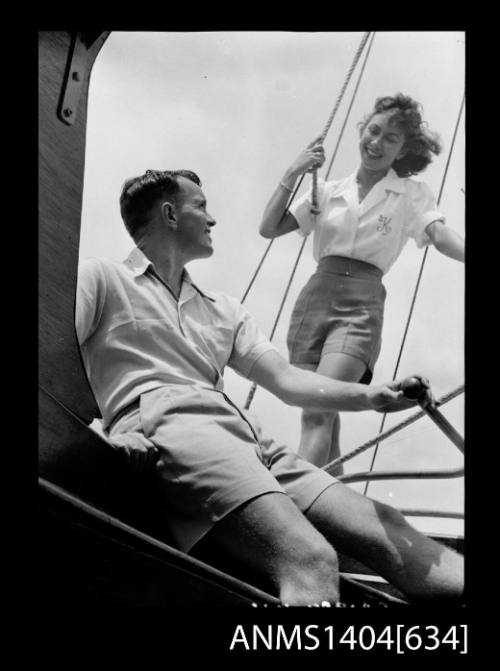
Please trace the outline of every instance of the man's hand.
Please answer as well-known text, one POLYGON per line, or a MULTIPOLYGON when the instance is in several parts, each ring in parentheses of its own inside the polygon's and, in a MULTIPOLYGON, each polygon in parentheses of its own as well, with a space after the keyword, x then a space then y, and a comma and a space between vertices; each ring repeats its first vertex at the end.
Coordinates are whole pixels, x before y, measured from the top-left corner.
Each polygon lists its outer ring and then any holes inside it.
MULTIPOLYGON (((405 383, 409 378, 402 380, 395 381, 371 388, 370 389, 370 402, 374 410, 381 412, 395 412, 404 410, 413 407, 417 404, 417 400, 409 398, 404 393, 405 383)), ((432 398, 429 382, 425 377, 416 375, 411 378, 415 378, 425 390, 428 395, 432 398)))
POLYGON ((114 435, 110 440, 111 444, 126 461, 132 471, 138 473, 153 469, 158 460, 159 452, 153 443, 140 433, 136 432, 127 433, 114 435))

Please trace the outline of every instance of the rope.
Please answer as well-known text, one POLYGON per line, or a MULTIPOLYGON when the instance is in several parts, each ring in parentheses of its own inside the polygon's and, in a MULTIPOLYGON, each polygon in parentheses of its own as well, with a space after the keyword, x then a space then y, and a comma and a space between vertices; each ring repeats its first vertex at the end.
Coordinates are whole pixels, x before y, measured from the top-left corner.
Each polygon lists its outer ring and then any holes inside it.
MULTIPOLYGON (((346 126, 365 68, 375 35, 373 32, 371 39, 364 61, 353 92, 349 106, 344 119, 343 123, 326 176, 327 179, 337 153, 344 130, 346 126)), ((273 337, 285 302, 300 259, 306 244, 307 238, 304 238, 295 261, 292 271, 271 332, 270 341, 273 337)), ((251 289, 274 240, 275 239, 271 239, 243 296, 241 303, 245 301, 251 289)), ((305 175, 303 174, 297 184, 289 199, 286 207, 280 219, 280 223, 285 216, 301 185, 305 175)), ((257 384, 253 382, 245 403, 244 408, 248 410, 253 400, 257 388, 257 384)), ((329 119, 328 129, 332 125, 329 119)), ((366 41, 364 38, 363 46, 366 41)), ((334 112, 331 118, 333 120, 334 112)))
MULTIPOLYGON (((340 92, 334 107, 330 115, 320 136, 321 140, 324 141, 334 119, 352 75, 367 41, 371 33, 366 31, 359 45, 340 92)), ((317 170, 314 170, 312 174, 311 212, 314 214, 319 214, 317 199, 317 170)))
MULTIPOLYGON (((285 303, 301 256, 307 240, 307 238, 304 238, 298 253, 290 276, 274 322, 269 339, 271 341, 272 341, 285 303)), ((255 394, 257 385, 254 381, 248 395, 244 408, 248 410, 255 394)))
MULTIPOLYGON (((426 246, 423 256, 409 311, 401 344, 392 378, 393 381, 396 378, 410 323, 425 264, 429 248, 426 246)), ((465 100, 464 94, 461 104, 454 130, 451 144, 446 163, 437 201, 437 206, 439 206, 441 199, 451 159, 465 100)), ((373 469, 374 463, 377 455, 378 447, 378 443, 375 447, 369 471, 373 469)), ((386 413, 384 413, 379 430, 381 434, 385 425, 386 413)), ((369 485, 368 481, 365 486, 363 494, 366 495, 369 485)))
MULTIPOLYGON (((260 270, 274 240, 274 238, 270 240, 270 241, 261 259, 241 300, 242 305, 246 299, 255 280, 260 270)), ((283 213, 279 221, 278 225, 279 225, 287 213, 289 208, 297 193, 299 189, 304 178, 304 175, 302 175, 293 192, 290 197, 283 213)))
MULTIPOLYGON (((374 445, 391 436, 397 432, 408 426, 425 415, 425 411, 419 411, 388 430, 380 433, 372 439, 364 443, 350 452, 335 459, 321 468, 329 473, 339 465, 351 459, 360 454, 374 445)), ((448 402, 464 392, 465 386, 461 385, 454 390, 443 396, 436 402, 436 406, 442 405, 448 402)))
MULTIPOLYGON (((336 145, 326 173, 325 178, 327 179, 329 175, 340 145, 349 117, 369 56, 375 36, 375 32, 373 32, 370 41, 354 91, 338 137, 336 145)), ((266 257, 275 239, 271 239, 243 295, 241 303, 245 301, 256 279, 266 257)), ((355 60, 347 76, 346 82, 340 95, 343 96, 344 90, 359 59, 358 52, 362 52, 368 33, 363 38, 362 44, 356 53, 355 60)), ((301 185, 305 175, 302 175, 292 194, 280 219, 279 224, 283 220, 301 185)), ((325 137, 335 116, 340 98, 327 123, 321 137, 325 137)))
POLYGON ((336 157, 347 123, 359 87, 368 59, 376 33, 373 31, 365 56, 357 81, 348 109, 345 116, 331 160, 325 175, 325 181, 327 180, 336 157))

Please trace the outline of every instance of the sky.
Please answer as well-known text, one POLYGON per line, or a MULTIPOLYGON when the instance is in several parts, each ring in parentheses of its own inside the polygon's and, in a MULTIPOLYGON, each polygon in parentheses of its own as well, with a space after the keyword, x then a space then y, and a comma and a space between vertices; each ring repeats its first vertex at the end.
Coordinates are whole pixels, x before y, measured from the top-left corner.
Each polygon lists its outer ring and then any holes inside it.
MULTIPOLYGON (((95 63, 90 82, 80 258, 95 256, 123 260, 134 246, 120 219, 118 200, 123 181, 148 169, 192 169, 200 176, 210 212, 218 222, 213 232, 215 252, 211 258, 190 263, 188 269, 199 287, 221 291, 241 299, 268 243, 257 231, 265 205, 288 165, 312 139, 321 133, 337 99, 363 32, 239 32, 111 32, 95 63)), ((359 164, 357 123, 370 111, 376 97, 401 91, 421 102, 429 127, 439 133, 445 149, 417 179, 425 181, 438 197, 464 92, 465 35, 461 32, 377 32, 330 177, 334 179, 350 175, 359 164)), ((418 373, 428 376, 436 398, 464 384, 464 266, 429 249, 397 377, 418 373)), ((387 296, 382 351, 374 372, 373 385, 392 378, 423 254, 411 240, 384 280, 387 296)), ((462 455, 427 417, 380 444, 374 470, 458 468, 464 463, 462 455)), ((245 304, 266 333, 270 333, 302 239, 295 232, 275 241, 245 304)), ((448 480, 371 482, 368 495, 403 508, 434 508, 460 513, 464 507, 463 478, 448 480)), ((439 205, 450 227, 465 236, 465 120, 462 114, 439 205)), ((300 409, 287 406, 260 388, 251 406, 263 424, 264 432, 296 450, 300 435, 300 409)), ((341 450, 346 453, 378 434, 382 416, 374 412, 342 413, 341 450)), ((295 298, 315 268, 309 239, 299 265, 273 341, 286 357, 286 331, 295 298)), ((361 68, 357 67, 325 141, 326 163, 319 175, 324 177, 361 68)), ((244 405, 251 383, 227 369, 225 390, 237 404, 244 405)), ((462 521, 411 518, 424 531, 462 532, 462 521)), ((463 436, 463 395, 442 407, 443 413, 463 436)), ((373 454, 371 449, 345 464, 345 472, 367 471, 373 454)), ((404 419, 410 412, 387 417, 386 429, 404 419)), ((364 484, 351 485, 362 492, 364 484)))

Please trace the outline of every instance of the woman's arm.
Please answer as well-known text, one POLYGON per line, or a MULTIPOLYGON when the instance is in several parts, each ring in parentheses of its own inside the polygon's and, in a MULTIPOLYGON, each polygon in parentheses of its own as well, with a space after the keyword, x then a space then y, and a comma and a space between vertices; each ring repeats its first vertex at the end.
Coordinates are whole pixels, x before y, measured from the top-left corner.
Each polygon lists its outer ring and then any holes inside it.
POLYGON ((260 234, 266 238, 273 238, 281 236, 298 228, 298 224, 294 216, 289 211, 284 215, 287 204, 298 177, 307 171, 321 167, 325 159, 324 150, 321 142, 321 138, 317 138, 306 148, 288 168, 266 206, 259 229, 260 234))
POLYGON ((433 244, 439 252, 449 257, 462 262, 465 262, 465 241, 460 235, 453 230, 449 228, 440 220, 436 220, 427 226, 426 231, 433 244))

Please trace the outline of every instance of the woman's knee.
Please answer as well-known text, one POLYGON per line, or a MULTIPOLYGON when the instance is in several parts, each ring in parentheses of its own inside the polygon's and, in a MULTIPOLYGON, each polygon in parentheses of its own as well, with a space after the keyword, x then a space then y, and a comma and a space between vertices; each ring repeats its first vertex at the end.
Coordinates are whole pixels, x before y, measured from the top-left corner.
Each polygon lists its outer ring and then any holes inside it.
POLYGON ((325 412, 313 410, 304 410, 302 414, 302 420, 303 426, 310 429, 319 428, 327 428, 331 429, 339 413, 325 412))

